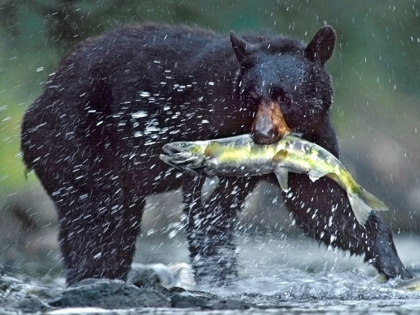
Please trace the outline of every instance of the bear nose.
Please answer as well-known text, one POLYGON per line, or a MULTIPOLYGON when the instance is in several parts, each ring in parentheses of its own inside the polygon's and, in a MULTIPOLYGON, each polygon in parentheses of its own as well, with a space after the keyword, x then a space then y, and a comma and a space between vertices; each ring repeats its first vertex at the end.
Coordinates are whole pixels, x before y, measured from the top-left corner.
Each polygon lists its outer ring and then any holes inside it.
POLYGON ((291 129, 288 127, 280 108, 279 103, 271 101, 261 103, 258 107, 257 113, 253 122, 251 135, 255 143, 260 144, 271 144, 275 143, 279 141, 287 134, 291 132, 291 129))
POLYGON ((281 140, 281 137, 273 132, 271 132, 264 134, 256 132, 257 133, 252 133, 252 138, 255 143, 258 144, 264 145, 271 144, 275 143, 281 140))
POLYGON ((273 125, 264 118, 260 119, 258 119, 254 125, 255 127, 252 132, 251 134, 253 141, 257 144, 272 144, 277 142, 281 140, 282 136, 279 134, 275 128, 271 128, 272 126, 273 125))

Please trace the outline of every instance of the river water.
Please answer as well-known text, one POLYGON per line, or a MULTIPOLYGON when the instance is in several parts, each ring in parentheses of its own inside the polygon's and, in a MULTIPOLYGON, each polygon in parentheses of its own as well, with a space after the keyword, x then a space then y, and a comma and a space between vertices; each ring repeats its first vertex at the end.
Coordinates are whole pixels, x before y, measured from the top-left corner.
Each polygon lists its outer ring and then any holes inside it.
POLYGON ((153 309, 149 308, 143 309, 119 310, 104 310, 95 308, 81 309, 76 308, 49 312, 48 314, 54 315, 67 314, 114 314, 118 315, 145 314, 167 315, 171 314, 178 315, 200 314, 205 315, 207 314, 212 315, 263 314, 321 314, 339 314, 343 315, 350 314, 384 314, 396 314, 400 315, 409 314, 420 314, 420 301, 415 299, 407 299, 398 301, 381 300, 369 301, 343 301, 339 300, 317 301, 304 301, 279 303, 278 305, 265 308, 254 308, 247 310, 208 310, 186 309, 165 309, 161 308, 153 309))
MULTIPOLYGON (((342 252, 320 246, 315 242, 304 237, 290 238, 285 235, 269 235, 257 236, 238 237, 240 277, 239 281, 232 287, 218 289, 209 287, 200 287, 196 288, 221 296, 242 299, 258 305, 261 309, 244 312, 249 313, 276 314, 280 313, 289 314, 403 314, 420 313, 420 292, 410 292, 394 289, 395 281, 383 283, 373 268, 365 264, 361 257, 350 257, 342 252)), ((179 261, 188 261, 185 241, 181 238, 175 238, 166 243, 157 238, 150 238, 148 246, 140 244, 138 253, 144 257, 159 257, 161 261, 168 263, 167 254, 171 253, 170 258, 179 261)), ((420 276, 420 235, 407 234, 395 236, 395 241, 402 261, 420 276)), ((211 314, 235 314, 240 312, 230 311, 212 311, 211 314)), ((185 314, 185 310, 178 313, 185 314)))
MULTIPOLYGON (((190 309, 156 308, 127 309, 71 308, 49 310, 45 314, 192 314, 313 314, 420 314, 420 292, 410 292, 393 288, 396 282, 381 283, 373 268, 364 264, 361 257, 350 257, 341 252, 326 248, 304 237, 290 238, 285 235, 251 235, 244 234, 238 238, 238 246, 240 278, 234 285, 222 288, 213 288, 209 285, 195 286, 194 290, 204 291, 216 295, 222 299, 233 299, 248 302, 255 305, 248 309, 215 310, 194 308, 190 309)), ((135 262, 150 263, 161 262, 167 264, 178 262, 187 262, 188 258, 185 237, 181 235, 166 237, 150 235, 140 240, 135 262)), ((396 236, 396 245, 403 261, 420 276, 420 235, 407 234, 396 236)), ((31 283, 34 287, 43 285, 44 277, 33 278, 31 283)), ((0 308, 0 314, 16 314, 22 311, 5 309, 0 308)), ((63 280, 55 279, 58 286, 63 285, 63 280)))

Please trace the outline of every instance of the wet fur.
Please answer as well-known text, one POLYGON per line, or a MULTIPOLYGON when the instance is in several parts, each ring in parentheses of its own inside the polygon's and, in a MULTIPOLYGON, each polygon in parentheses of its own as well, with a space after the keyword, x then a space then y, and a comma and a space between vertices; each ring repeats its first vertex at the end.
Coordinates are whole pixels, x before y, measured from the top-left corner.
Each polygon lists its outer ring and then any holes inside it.
MULTIPOLYGON (((142 213, 147 195, 173 190, 182 186, 187 220, 187 231, 191 260, 197 280, 208 278, 221 283, 232 280, 237 275, 234 232, 237 211, 246 196, 256 185, 257 179, 225 179, 204 207, 200 201, 201 179, 186 175, 179 177, 158 158, 163 144, 170 141, 209 139, 250 132, 258 105, 251 93, 260 93, 260 97, 273 98, 272 91, 260 86, 263 80, 275 85, 281 83, 281 90, 293 97, 294 105, 282 110, 289 126, 304 133, 304 137, 321 145, 338 156, 337 141, 329 120, 332 92, 329 79, 320 62, 306 53, 304 45, 297 41, 278 37, 260 36, 245 36, 250 43, 265 43, 240 66, 228 37, 198 28, 151 24, 123 28, 84 42, 62 62, 55 74, 51 76, 43 94, 27 109, 22 126, 22 144, 23 158, 28 168, 33 169, 57 207, 60 226, 59 239, 69 284, 88 278, 126 278, 135 250, 135 241, 140 229, 142 213), (265 67, 267 59, 272 63, 272 70, 265 67), (297 92, 294 85, 303 77, 299 87, 297 92)), ((289 183, 296 198, 287 198, 287 205, 306 234, 320 241, 366 257, 377 269, 388 277, 411 277, 399 260, 388 227, 378 215, 372 214, 366 229, 358 225, 350 210, 343 190, 327 179, 313 183, 304 175, 290 175, 289 183)))

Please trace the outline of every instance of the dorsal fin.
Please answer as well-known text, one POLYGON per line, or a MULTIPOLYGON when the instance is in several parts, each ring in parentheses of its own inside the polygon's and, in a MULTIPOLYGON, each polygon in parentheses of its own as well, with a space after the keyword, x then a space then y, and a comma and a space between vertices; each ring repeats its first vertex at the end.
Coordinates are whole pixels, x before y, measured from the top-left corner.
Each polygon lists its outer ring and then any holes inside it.
POLYGON ((285 159, 287 158, 288 152, 286 149, 282 149, 279 151, 274 155, 272 160, 276 163, 277 162, 281 162, 285 159))

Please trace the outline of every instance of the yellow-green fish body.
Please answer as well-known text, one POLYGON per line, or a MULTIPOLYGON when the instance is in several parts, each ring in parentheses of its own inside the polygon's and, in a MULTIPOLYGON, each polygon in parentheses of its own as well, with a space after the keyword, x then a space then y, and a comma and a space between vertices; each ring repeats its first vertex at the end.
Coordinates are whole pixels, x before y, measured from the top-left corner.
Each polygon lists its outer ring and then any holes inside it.
POLYGON ((287 191, 288 172, 308 174, 311 180, 315 181, 321 177, 326 176, 337 182, 347 193, 351 207, 359 223, 364 226, 372 210, 381 211, 388 210, 387 206, 359 185, 350 173, 338 159, 328 151, 314 143, 304 140, 290 133, 277 143, 268 145, 259 145, 254 143, 250 135, 243 135, 220 139, 205 141, 177 142, 166 144, 163 148, 167 155, 161 155, 161 159, 167 163, 181 169, 209 176, 202 188, 202 197, 203 203, 210 196, 212 191, 218 183, 217 175, 236 176, 252 176, 275 173, 283 191, 287 191))

